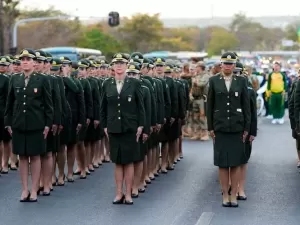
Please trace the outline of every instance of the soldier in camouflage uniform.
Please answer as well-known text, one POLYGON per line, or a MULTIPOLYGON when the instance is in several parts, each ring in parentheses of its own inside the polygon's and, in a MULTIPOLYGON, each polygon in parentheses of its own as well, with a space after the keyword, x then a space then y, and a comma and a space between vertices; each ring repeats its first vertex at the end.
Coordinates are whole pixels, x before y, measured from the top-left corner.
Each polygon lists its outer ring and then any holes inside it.
POLYGON ((208 93, 208 82, 210 77, 205 71, 205 66, 202 62, 198 62, 196 68, 197 74, 192 80, 192 87, 190 95, 190 98, 193 102, 193 123, 192 127, 194 132, 193 133, 194 135, 190 138, 193 140, 202 140, 204 141, 209 140, 207 128, 207 123, 205 109, 206 101, 206 97, 208 93))

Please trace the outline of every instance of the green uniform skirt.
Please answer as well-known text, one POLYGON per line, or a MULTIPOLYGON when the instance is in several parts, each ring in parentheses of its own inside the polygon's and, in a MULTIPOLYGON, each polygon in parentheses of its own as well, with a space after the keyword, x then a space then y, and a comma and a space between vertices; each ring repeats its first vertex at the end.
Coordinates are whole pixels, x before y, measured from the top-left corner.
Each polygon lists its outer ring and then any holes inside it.
POLYGON ((245 145, 242 140, 242 136, 243 132, 230 133, 220 132, 215 132, 214 151, 214 165, 223 168, 236 167, 244 164, 247 163, 247 157, 245 151, 245 145))
POLYGON ((31 156, 35 156, 44 155, 46 152, 46 139, 44 139, 43 130, 31 131, 25 131, 25 132, 14 129, 13 131, 12 138, 13 153, 20 156, 27 156, 27 157, 31 156))
POLYGON ((140 148, 140 142, 136 142, 136 133, 134 132, 126 132, 122 133, 109 133, 110 155, 112 162, 116 164, 123 165, 124 165, 136 162, 141 159, 140 148))
POLYGON ((55 153, 58 152, 60 144, 60 137, 56 132, 56 134, 54 137, 52 131, 49 131, 47 138, 47 145, 46 152, 51 152, 55 153))

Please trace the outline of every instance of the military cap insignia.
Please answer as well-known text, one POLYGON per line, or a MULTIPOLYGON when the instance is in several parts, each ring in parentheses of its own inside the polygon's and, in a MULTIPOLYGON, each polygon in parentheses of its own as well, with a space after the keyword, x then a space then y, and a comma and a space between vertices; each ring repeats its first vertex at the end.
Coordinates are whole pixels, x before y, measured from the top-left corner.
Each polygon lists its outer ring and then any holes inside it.
POLYGON ((115 57, 120 58, 122 58, 122 56, 123 55, 119 54, 115 57))
POLYGON ((64 57, 60 57, 60 60, 64 60, 64 57))
POLYGON ((157 61, 158 62, 162 62, 162 59, 161 58, 157 58, 156 62, 157 61))
POLYGON ((135 66, 134 65, 130 65, 129 68, 130 69, 135 69, 135 66))
POLYGON ((101 60, 100 63, 103 64, 106 62, 103 60, 101 60))
POLYGON ((26 50, 25 50, 21 53, 24 54, 28 54, 30 53, 26 50))
POLYGON ((134 62, 134 60, 132 59, 130 59, 130 62, 134 62))
POLYGON ((82 63, 80 62, 78 62, 78 65, 82 65, 82 63))
POLYGON ((231 59, 231 55, 229 55, 228 54, 227 59, 231 59))
POLYGON ((53 61, 52 64, 55 65, 56 65, 56 61, 53 61))
POLYGON ((41 52, 36 52, 36 56, 39 56, 37 57, 41 56, 40 53, 41 52))
POLYGON ((135 59, 139 59, 139 56, 137 55, 136 54, 135 59))
POLYGON ((166 70, 170 70, 171 69, 168 65, 166 68, 166 70))
POLYGON ((6 58, 2 58, 1 61, 2 62, 7 62, 6 58))

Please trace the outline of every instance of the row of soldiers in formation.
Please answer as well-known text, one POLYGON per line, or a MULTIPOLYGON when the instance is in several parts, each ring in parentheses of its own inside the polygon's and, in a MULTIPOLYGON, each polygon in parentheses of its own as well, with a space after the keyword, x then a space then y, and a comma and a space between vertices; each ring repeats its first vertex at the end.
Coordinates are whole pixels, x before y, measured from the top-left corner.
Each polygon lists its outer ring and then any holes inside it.
POLYGON ((74 182, 74 175, 79 175, 80 179, 84 179, 104 162, 113 161, 116 165, 116 197, 112 203, 117 204, 133 204, 132 198, 138 197, 140 193, 145 192, 145 187, 161 173, 165 174, 170 170, 174 170, 174 165, 182 158, 181 137, 181 132, 189 106, 189 81, 180 78, 181 68, 172 64, 166 64, 165 60, 160 58, 150 59, 144 59, 142 54, 138 53, 129 54, 116 54, 113 58, 111 66, 105 61, 83 59, 78 62, 72 62, 68 57, 54 58, 48 53, 40 50, 24 49, 17 58, 11 58, 4 56, 0 58, 1 108, 1 134, 0 139, 3 143, 3 162, 2 173, 8 173, 8 162, 10 157, 10 169, 16 169, 18 164, 21 172, 22 190, 20 202, 36 202, 40 192, 45 196, 49 196, 55 185, 64 186, 64 182, 74 182), (28 186, 28 172, 31 168, 32 187, 30 192, 28 186), (77 163, 77 170, 73 171, 75 158, 77 163), (123 181, 126 186, 126 191, 123 195, 123 181), (67 160, 67 174, 63 171, 67 160), (12 67, 14 73, 8 73, 12 67), (56 177, 56 166, 59 170, 56 177), (123 77, 120 81, 116 77, 123 77), (139 145, 134 145, 133 140, 139 145), (120 167, 122 172, 120 176, 120 167))

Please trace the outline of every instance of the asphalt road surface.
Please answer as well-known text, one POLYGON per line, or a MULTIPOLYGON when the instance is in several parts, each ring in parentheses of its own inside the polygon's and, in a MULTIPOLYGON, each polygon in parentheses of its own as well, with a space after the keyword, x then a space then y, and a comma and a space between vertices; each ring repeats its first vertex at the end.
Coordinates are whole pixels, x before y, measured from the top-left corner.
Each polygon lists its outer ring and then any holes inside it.
POLYGON ((240 208, 221 208, 221 195, 217 175, 217 168, 213 166, 212 147, 211 142, 203 143, 192 141, 184 141, 184 159, 177 165, 175 170, 159 177, 148 186, 147 191, 134 201, 134 205, 111 205, 114 197, 113 164, 105 164, 85 180, 77 180, 73 183, 68 183, 63 187, 56 187, 49 197, 39 197, 38 203, 19 203, 20 185, 19 177, 17 172, 11 172, 7 175, 2 175, 0 179, 0 225, 97 225, 101 224, 108 225, 155 225, 250 225, 299 225, 300 217, 300 175, 296 167, 296 158, 295 143, 291 136, 289 124, 279 125, 271 125, 269 120, 263 119, 259 124, 259 132, 253 148, 253 153, 249 167, 247 190, 248 201, 240 202, 240 208))

